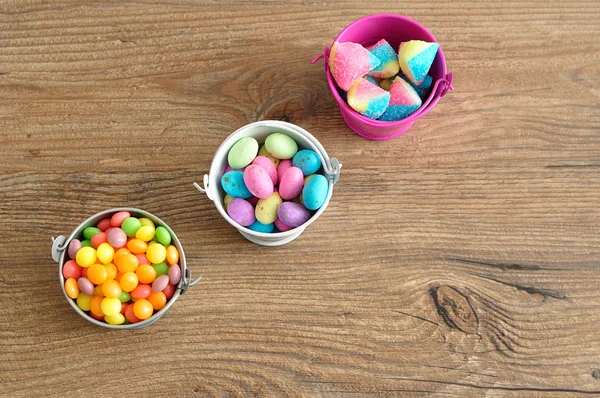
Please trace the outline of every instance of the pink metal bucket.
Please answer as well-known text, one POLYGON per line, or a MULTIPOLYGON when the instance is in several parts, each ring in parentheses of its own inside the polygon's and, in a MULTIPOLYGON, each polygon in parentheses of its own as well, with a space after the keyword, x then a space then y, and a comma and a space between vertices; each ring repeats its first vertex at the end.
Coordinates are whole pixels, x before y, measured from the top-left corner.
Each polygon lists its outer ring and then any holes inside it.
MULTIPOLYGON (((351 108, 340 95, 343 91, 337 87, 328 67, 330 48, 326 46, 324 53, 313 59, 313 63, 317 62, 320 58, 324 58, 324 63, 328 84, 331 92, 338 104, 343 118, 347 125, 355 132, 361 136, 373 140, 387 140, 399 136, 408 130, 417 119, 428 113, 449 90, 453 90, 452 83, 452 74, 448 73, 443 52, 440 46, 431 68, 430 73, 433 79, 431 92, 417 111, 405 119, 391 122, 374 120, 363 116, 351 108)), ((353 42, 368 46, 372 45, 382 38, 387 40, 394 49, 398 48, 400 43, 411 40, 420 40, 432 42, 438 42, 427 29, 417 22, 407 17, 395 14, 377 14, 362 18, 350 24, 343 29, 334 40, 332 44, 336 42, 353 42)))

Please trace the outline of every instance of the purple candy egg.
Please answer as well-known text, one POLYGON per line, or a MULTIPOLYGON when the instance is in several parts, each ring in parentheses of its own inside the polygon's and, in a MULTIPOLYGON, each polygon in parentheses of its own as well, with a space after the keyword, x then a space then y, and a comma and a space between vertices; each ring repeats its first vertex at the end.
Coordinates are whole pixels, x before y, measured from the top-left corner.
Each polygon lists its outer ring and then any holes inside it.
POLYGON ((108 242, 114 249, 118 249, 124 247, 127 243, 127 236, 125 232, 120 228, 110 228, 107 233, 107 238, 108 242))
POLYGON ((85 293, 87 295, 92 296, 94 292, 94 285, 88 278, 84 277, 80 277, 78 280, 78 286, 81 292, 85 293))
POLYGON ((175 265, 170 266, 168 271, 169 283, 175 286, 179 283, 181 276, 181 270, 178 264, 173 264, 175 265))
POLYGON ((255 214, 254 207, 247 201, 243 199, 239 198, 233 198, 229 203, 227 208, 227 212, 230 217, 237 223, 243 226, 248 226, 252 224, 255 220, 255 214))
POLYGON ((76 254, 78 250, 82 247, 81 243, 78 239, 74 239, 69 243, 68 250, 68 254, 70 258, 74 260, 76 258, 76 254))
POLYGON ((167 275, 161 275, 155 279, 152 283, 152 290, 153 292, 157 292, 161 291, 165 289, 169 283, 169 276, 167 275))
POLYGON ((312 215, 311 212, 302 205, 298 203, 292 202, 284 202, 278 207, 277 211, 277 215, 280 220, 281 221, 288 226, 293 227, 297 227, 303 224, 310 219, 312 215))

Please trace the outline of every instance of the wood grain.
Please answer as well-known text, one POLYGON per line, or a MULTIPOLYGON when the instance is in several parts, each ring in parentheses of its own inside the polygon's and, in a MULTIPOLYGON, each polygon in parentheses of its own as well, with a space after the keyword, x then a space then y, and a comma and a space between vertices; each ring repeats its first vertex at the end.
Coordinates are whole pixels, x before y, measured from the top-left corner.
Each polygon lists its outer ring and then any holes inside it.
POLYGON ((544 397, 600 395, 600 177, 600 3, 593 1, 467 2, 301 1, 78 1, 6 0, 0 3, 0 296, 0 396, 260 396, 544 397), (182 296, 159 322, 148 328, 127 332, 103 330, 84 321, 64 301, 50 254, 50 236, 67 234, 88 215, 115 206, 136 206, 159 215, 179 234, 192 272, 205 280, 182 296), (191 187, 209 168, 214 151, 229 133, 250 122, 266 119, 286 120, 308 129, 344 165, 329 208, 296 242, 273 250, 248 243, 222 219, 211 203, 191 187), (403 13, 429 27, 443 47, 456 88, 405 135, 387 142, 366 141, 347 129, 326 84, 322 64, 310 63, 346 24, 365 15, 383 12, 403 13))

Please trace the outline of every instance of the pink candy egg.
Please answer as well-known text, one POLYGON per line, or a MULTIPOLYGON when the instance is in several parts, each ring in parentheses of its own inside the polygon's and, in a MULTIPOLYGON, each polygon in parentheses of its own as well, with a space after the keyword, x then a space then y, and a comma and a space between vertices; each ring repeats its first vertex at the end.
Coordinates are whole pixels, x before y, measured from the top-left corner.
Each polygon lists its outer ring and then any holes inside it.
POLYGON ((279 185, 279 192, 282 199, 287 200, 291 200, 298 196, 302 190, 303 186, 304 176, 302 170, 296 167, 290 167, 284 173, 279 185))
POLYGON ((169 283, 169 276, 167 275, 159 275, 152 283, 152 291, 155 292, 159 292, 165 289, 169 283))
POLYGON ((252 164, 257 165, 263 168, 268 174, 272 181, 273 185, 277 184, 278 178, 278 173, 276 168, 272 161, 268 157, 264 156, 258 156, 253 160, 252 164))
POLYGON ((169 283, 173 285, 177 285, 179 283, 181 276, 181 270, 178 264, 173 264, 175 265, 170 266, 168 271, 169 283))
POLYGON ((86 277, 82 277, 78 279, 78 286, 81 292, 85 293, 87 295, 92 296, 94 291, 94 284, 86 277))
POLYGON ((294 228, 285 224, 278 218, 277 218, 274 223, 276 228, 281 232, 285 232, 290 230, 294 228))
POLYGON ((244 183, 250 192, 255 196, 262 199, 267 198, 273 194, 273 183, 268 173, 260 166, 252 164, 252 165, 247 166, 243 174, 244 183))
POLYGON ((122 229, 118 228, 112 228, 106 232, 108 242, 114 249, 118 249, 124 247, 127 242, 127 235, 122 229))
POLYGON ((233 198, 229 203, 227 208, 227 212, 230 217, 237 223, 243 226, 248 226, 252 224, 255 220, 254 207, 247 201, 243 199, 239 198, 233 198))
POLYGON ((281 160, 278 167, 277 166, 278 180, 281 181, 283 176, 283 175, 287 169, 288 169, 293 166, 292 161, 291 159, 284 159, 286 160, 281 160))
POLYGON ((68 250, 68 254, 71 259, 75 259, 77 251, 82 247, 81 243, 78 239, 74 239, 69 243, 68 250))

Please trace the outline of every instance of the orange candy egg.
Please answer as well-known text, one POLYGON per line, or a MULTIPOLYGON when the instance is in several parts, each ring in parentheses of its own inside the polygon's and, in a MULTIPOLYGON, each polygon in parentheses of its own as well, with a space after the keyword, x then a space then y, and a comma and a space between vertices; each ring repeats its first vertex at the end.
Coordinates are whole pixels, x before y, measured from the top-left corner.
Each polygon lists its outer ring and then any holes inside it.
POLYGON ((137 269, 139 262, 136 256, 132 254, 124 254, 117 260, 117 264, 118 270, 122 272, 122 273, 133 272, 137 269))
POLYGON ((148 301, 152 304, 153 308, 157 311, 163 308, 166 304, 167 299, 165 294, 163 292, 159 291, 160 292, 154 292, 150 294, 147 298, 148 301))
POLYGON ((148 300, 144 299, 140 299, 134 303, 133 310, 135 316, 140 319, 143 320, 147 319, 151 317, 154 309, 152 304, 148 300))
POLYGON ((149 284, 153 282, 155 280, 156 276, 156 272, 154 268, 150 265, 144 264, 139 266, 136 270, 136 274, 140 283, 149 284))
POLYGON ((142 240, 138 239, 132 239, 127 242, 127 248, 134 254, 141 254, 145 253, 148 246, 147 243, 142 240))

